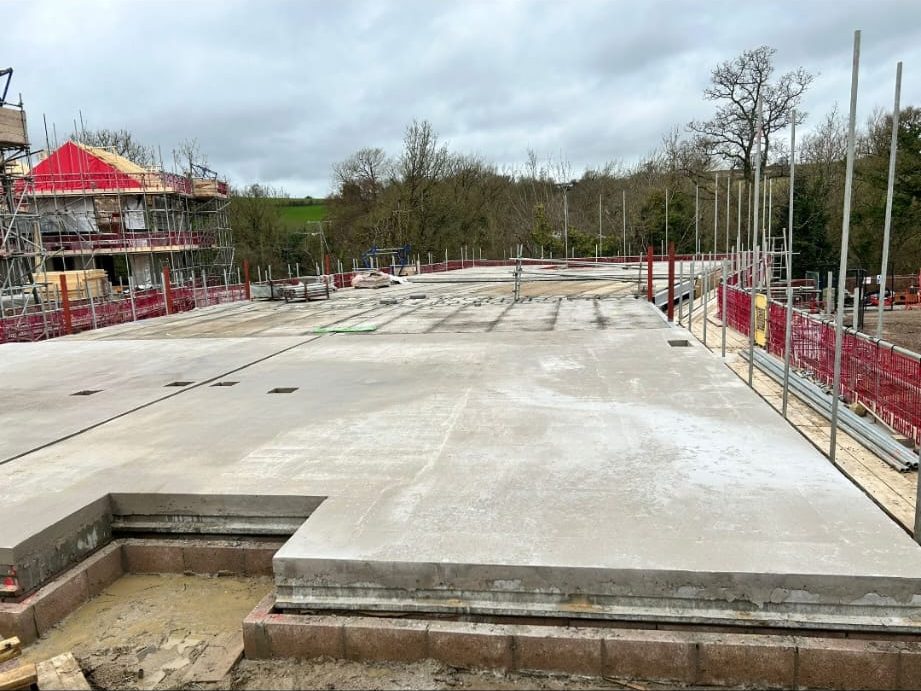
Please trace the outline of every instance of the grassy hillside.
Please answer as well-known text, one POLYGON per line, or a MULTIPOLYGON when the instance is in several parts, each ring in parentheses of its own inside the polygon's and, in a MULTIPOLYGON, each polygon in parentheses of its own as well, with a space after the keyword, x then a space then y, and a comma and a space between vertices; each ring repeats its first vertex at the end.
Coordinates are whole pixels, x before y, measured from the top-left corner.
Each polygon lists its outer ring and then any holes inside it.
POLYGON ((282 220, 289 229, 302 229, 307 222, 321 221, 325 220, 327 215, 327 210, 324 200, 315 200, 310 204, 305 204, 302 200, 278 199, 282 220))

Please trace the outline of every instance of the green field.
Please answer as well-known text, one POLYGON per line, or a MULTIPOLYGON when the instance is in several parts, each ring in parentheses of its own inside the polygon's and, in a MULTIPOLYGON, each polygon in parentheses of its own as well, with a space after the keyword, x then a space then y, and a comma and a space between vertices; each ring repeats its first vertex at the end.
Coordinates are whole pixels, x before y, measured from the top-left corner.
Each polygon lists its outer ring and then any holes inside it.
POLYGON ((289 200, 279 200, 279 208, 282 219, 286 226, 291 229, 302 229, 306 223, 325 220, 327 216, 327 206, 320 200, 316 203, 308 205, 294 205, 290 204, 289 200))

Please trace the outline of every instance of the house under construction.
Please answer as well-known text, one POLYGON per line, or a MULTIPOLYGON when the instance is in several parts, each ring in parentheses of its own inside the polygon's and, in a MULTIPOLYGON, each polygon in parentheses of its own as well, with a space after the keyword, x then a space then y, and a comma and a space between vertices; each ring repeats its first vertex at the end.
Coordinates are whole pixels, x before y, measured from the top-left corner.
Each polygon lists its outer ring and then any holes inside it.
POLYGON ((196 281, 225 282, 233 261, 232 235, 228 219, 229 196, 227 183, 206 167, 193 165, 181 174, 143 167, 108 149, 68 141, 54 151, 37 155, 30 150, 23 104, 6 104, 0 83, 0 182, 3 192, 0 204, 0 226, 3 230, 0 253, 0 317, 7 320, 55 309, 60 298, 59 274, 68 276, 70 299, 108 299, 162 287, 164 266, 169 268, 173 286, 193 286, 196 281))

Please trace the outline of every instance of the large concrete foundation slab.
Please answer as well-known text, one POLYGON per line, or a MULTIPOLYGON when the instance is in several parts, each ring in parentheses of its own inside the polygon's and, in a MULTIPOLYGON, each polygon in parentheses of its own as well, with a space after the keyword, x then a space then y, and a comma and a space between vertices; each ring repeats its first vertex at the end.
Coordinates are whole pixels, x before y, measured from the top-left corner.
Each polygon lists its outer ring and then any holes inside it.
MULTIPOLYGON (((649 305, 631 298, 496 303, 461 294, 447 310, 443 297, 424 305, 403 298, 395 305, 352 305, 247 306, 212 314, 207 329, 217 333, 222 319, 237 329, 240 314, 306 334, 316 322, 359 323, 371 315, 381 328, 372 334, 328 334, 297 346, 273 336, 232 340, 228 354, 262 340, 272 355, 235 370, 233 387, 197 386, 0 465, 0 499, 8 516, 0 526, 0 564, 16 564, 17 547, 113 493, 220 496, 265 495, 303 497, 315 509, 275 556, 276 607, 291 610, 373 610, 724 623, 821 628, 921 629, 921 549, 705 348, 673 346, 689 334, 667 326, 649 305)), ((206 354, 215 337, 150 340, 152 325, 135 326, 152 352, 166 342, 206 354)), ((72 357, 93 360, 95 343, 82 341, 72 357)), ((86 385, 75 364, 62 391, 86 385)), ((124 329, 119 340, 97 344, 137 344, 124 329)))

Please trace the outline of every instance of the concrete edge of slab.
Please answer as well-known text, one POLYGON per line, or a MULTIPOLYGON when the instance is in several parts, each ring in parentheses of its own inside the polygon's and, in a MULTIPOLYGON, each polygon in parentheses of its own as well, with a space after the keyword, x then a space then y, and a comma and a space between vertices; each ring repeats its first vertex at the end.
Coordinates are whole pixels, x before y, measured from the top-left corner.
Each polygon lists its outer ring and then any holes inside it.
POLYGON ((385 615, 435 613, 454 615, 461 613, 495 616, 546 617, 702 624, 732 624, 751 627, 840 630, 878 630, 921 633, 921 607, 917 579, 885 576, 674 571, 661 569, 609 569, 592 567, 532 566, 414 562, 384 562, 296 558, 286 556, 284 547, 274 558, 277 609, 312 613, 360 611, 375 611, 385 615))
POLYGON ((531 671, 683 684, 767 688, 868 688, 889 689, 921 687, 921 642, 755 633, 718 633, 696 630, 660 630, 421 620, 357 616, 297 615, 274 612, 271 594, 246 617, 243 624, 245 655, 249 659, 329 657, 366 662, 375 661, 410 662, 432 659, 455 667, 527 672, 531 671))
POLYGON ((126 573, 176 573, 205 575, 270 576, 272 572, 272 558, 281 541, 256 540, 154 539, 126 538, 114 540, 34 592, 17 602, 0 602, 0 633, 4 636, 18 636, 24 644, 31 643, 87 601, 98 595, 108 586, 126 573))

